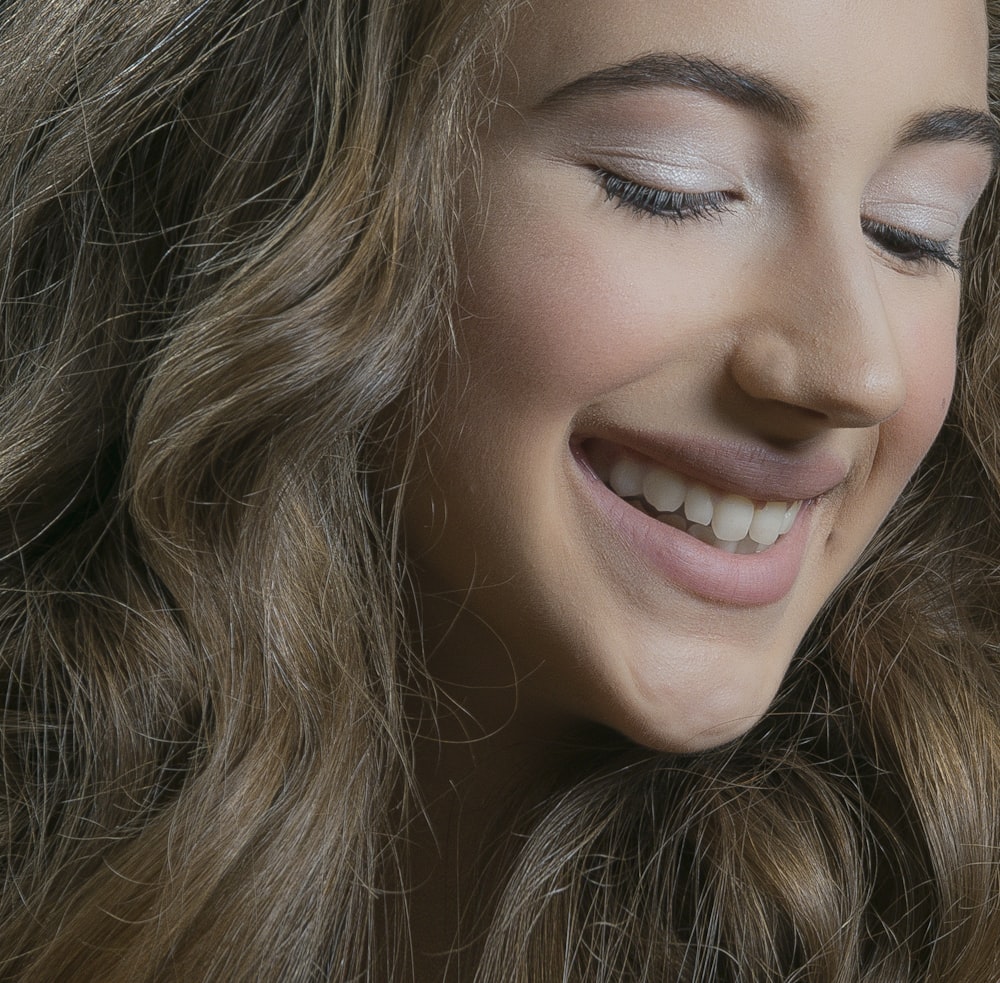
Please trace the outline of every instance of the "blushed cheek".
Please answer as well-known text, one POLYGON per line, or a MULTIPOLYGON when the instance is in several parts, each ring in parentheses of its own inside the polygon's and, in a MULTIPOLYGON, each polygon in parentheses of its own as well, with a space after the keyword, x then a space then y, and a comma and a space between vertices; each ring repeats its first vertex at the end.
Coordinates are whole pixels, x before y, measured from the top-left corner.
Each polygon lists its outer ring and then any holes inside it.
MULTIPOLYGON (((691 258, 664 244, 668 239, 664 227, 629 216, 574 191, 543 194, 534 188, 530 194, 521 189, 523 205, 491 212, 491 222, 464 257, 462 307, 467 314, 461 325, 460 344, 475 378, 522 389, 541 405, 585 404, 647 376, 658 367, 686 354, 719 316, 717 298, 692 286, 708 278, 691 258)), ((715 246, 710 261, 719 266, 731 258, 715 246)))
POLYGON ((471 315, 462 321, 460 343, 478 376, 488 378, 495 367, 511 384, 516 380, 540 395, 579 392, 601 387, 608 377, 609 361, 620 360, 629 299, 627 290, 615 285, 622 282, 624 271, 616 267, 615 257, 596 251, 593 244, 557 214, 523 215, 490 232, 465 259, 467 291, 462 297, 462 307, 471 315))

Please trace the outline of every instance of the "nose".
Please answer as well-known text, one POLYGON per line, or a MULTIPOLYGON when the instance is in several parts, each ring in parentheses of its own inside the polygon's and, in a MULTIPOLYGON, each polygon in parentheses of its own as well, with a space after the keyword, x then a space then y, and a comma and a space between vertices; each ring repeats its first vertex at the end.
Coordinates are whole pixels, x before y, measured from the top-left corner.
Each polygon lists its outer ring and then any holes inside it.
POLYGON ((763 275, 755 277, 757 296, 749 308, 754 312, 742 330, 730 360, 730 372, 741 392, 755 403, 754 411, 780 415, 784 423, 793 418, 808 426, 856 428, 872 427, 892 417, 902 407, 907 392, 897 336, 879 285, 879 276, 895 275, 879 268, 859 228, 844 230, 836 239, 827 226, 826 235, 807 229, 790 237, 763 260, 763 275))

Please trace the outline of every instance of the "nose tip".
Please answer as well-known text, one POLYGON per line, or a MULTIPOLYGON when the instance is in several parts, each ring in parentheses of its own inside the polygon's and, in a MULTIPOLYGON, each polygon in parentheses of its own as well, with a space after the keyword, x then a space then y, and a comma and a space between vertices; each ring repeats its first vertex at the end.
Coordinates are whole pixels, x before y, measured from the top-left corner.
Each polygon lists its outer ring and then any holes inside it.
POLYGON ((820 422, 829 427, 860 428, 875 426, 889 419, 899 411, 906 399, 906 385, 894 339, 884 324, 867 325, 860 332, 854 324, 854 330, 837 332, 828 326, 789 332, 751 331, 734 354, 730 366, 732 376, 739 388, 756 402, 795 410, 801 416, 820 422))
POLYGON ((855 214, 853 208, 815 206, 762 256, 753 291, 754 300, 735 335, 729 366, 733 381, 759 412, 765 405, 778 423, 796 420, 795 427, 864 428, 879 425, 898 413, 907 398, 905 363, 900 347, 902 323, 914 305, 893 277, 898 276, 876 261, 859 222, 843 218, 855 214))

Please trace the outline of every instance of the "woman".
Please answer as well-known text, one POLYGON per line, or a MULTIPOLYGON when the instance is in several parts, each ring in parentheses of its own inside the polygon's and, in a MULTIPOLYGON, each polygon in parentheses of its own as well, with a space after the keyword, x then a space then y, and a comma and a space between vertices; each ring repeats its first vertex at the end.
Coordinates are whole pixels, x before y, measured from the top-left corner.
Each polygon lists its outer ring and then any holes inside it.
POLYGON ((539 0, 534 4, 81 2, 10 4, 3 14, 4 358, 4 818, 8 862, 0 935, 5 978, 24 980, 992 980, 1000 978, 1000 729, 994 570, 1000 550, 997 499, 995 127, 986 52, 1000 12, 972 0, 757 5, 539 0))

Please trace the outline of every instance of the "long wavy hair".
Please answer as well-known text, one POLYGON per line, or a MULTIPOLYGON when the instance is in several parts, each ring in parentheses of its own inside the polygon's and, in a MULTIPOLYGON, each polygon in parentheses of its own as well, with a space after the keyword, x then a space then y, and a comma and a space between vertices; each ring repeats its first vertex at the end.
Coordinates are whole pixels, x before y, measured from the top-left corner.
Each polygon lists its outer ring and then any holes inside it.
MULTIPOLYGON (((27 981, 402 980, 411 976, 401 824, 413 779, 411 724, 403 702, 422 669, 398 511, 412 449, 398 435, 419 433, 432 416, 431 377, 449 351, 458 175, 472 166, 510 13, 507 0, 11 0, 0 12, 0 429, 0 670, 3 682, 0 978, 27 981)), ((743 739, 712 752, 669 756, 610 744, 524 809, 523 834, 504 846, 500 887, 483 900, 461 978, 493 983, 576 981, 987 983, 1000 979, 1000 220, 994 184, 969 224, 957 395, 943 434, 862 562, 813 627, 771 713, 743 739)), ((992 34, 1000 45, 1000 4, 989 2, 992 34)), ((1000 63, 993 62, 990 96, 1000 99, 1000 63)))

